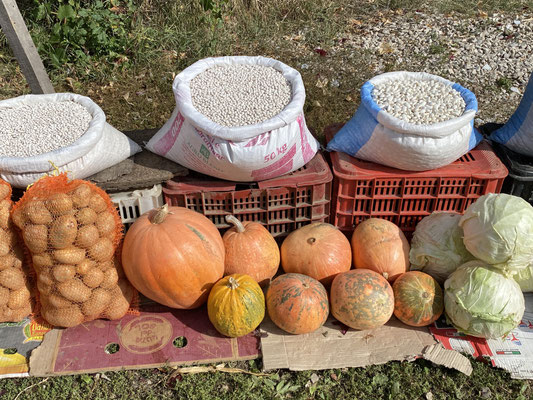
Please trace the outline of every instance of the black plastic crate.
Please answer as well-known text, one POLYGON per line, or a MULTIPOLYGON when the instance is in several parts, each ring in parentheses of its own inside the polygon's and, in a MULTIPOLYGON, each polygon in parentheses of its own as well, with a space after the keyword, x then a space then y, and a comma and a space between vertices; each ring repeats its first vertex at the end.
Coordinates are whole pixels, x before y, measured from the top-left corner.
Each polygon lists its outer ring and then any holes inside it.
POLYGON ((502 145, 497 143, 493 143, 493 146, 498 156, 509 170, 509 174, 504 181, 501 191, 502 193, 506 193, 523 198, 533 205, 533 158, 522 155, 512 151, 502 145))

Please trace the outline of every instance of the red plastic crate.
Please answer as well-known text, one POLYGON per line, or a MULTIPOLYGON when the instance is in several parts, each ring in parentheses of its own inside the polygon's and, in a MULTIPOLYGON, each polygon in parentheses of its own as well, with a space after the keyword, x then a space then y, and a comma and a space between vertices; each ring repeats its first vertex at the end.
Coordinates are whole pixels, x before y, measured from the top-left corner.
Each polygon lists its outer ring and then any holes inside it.
MULTIPOLYGON (((482 195, 489 193, 499 193, 508 171, 496 155, 488 143, 482 141, 480 145, 452 164, 435 170, 418 172, 400 170, 357 159, 341 152, 331 152, 330 156, 334 178, 333 182, 331 223, 338 227, 347 234, 351 233, 359 222, 370 217, 383 218, 394 222, 410 237, 417 223, 424 217, 435 211, 449 211, 463 214, 467 207, 482 195)), ((325 128, 326 140, 330 141, 342 125, 337 124, 325 128)))
POLYGON ((248 183, 225 181, 195 173, 178 181, 173 180, 167 181, 163 188, 165 202, 173 206, 185 207, 205 215, 220 229, 230 228, 224 217, 229 214, 234 215, 242 221, 250 221, 259 222, 265 226, 274 237, 281 237, 302 226, 312 222, 329 222, 330 213, 331 185, 333 177, 328 164, 322 154, 318 153, 308 164, 294 172, 281 177, 260 182, 248 183))

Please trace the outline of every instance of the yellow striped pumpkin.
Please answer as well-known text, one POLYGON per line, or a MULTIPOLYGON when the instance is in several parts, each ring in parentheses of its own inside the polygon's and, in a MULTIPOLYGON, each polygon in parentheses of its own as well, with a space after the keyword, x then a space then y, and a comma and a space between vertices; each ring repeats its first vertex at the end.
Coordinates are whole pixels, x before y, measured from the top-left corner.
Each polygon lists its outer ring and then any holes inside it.
POLYGON ((265 300, 263 292, 260 286, 252 277, 242 274, 232 274, 221 279, 212 288, 208 298, 207 306, 209 319, 216 329, 222 334, 229 337, 238 337, 243 336, 253 331, 260 324, 264 317, 265 313, 265 300))

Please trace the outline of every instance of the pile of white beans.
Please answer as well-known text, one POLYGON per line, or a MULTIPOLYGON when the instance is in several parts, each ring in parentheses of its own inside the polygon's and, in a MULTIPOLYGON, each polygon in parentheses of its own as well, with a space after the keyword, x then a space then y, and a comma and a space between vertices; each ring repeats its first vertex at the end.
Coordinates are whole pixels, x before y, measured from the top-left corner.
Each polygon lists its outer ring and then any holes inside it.
POLYGON ((47 102, 10 108, 0 108, 0 156, 19 157, 29 157, 46 153, 70 145, 83 135, 87 130, 92 117, 85 107, 73 101, 61 101, 57 102, 47 102))
POLYGON ((446 121, 462 115, 465 110, 465 102, 458 91, 440 81, 429 79, 422 80, 410 78, 389 80, 376 84, 372 92, 372 96, 375 102, 386 112, 404 121, 414 124, 431 124, 446 121))
POLYGON ((193 106, 201 113, 209 119, 220 125, 229 127, 244 126, 259 123, 274 117, 282 111, 290 101, 292 94, 290 84, 280 72, 271 67, 255 65, 238 65, 218 66, 210 68, 196 76, 190 83, 191 94, 193 106))

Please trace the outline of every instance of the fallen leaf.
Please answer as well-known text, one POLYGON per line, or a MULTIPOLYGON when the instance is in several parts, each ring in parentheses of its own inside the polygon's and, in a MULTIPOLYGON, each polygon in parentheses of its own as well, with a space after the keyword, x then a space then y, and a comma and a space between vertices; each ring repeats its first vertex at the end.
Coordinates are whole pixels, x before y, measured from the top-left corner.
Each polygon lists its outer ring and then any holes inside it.
POLYGON ((338 377, 335 373, 331 373, 330 376, 332 380, 337 381, 338 381, 339 378, 338 377))
POLYGON ((383 55, 384 54, 390 54, 394 52, 395 51, 391 44, 387 42, 382 42, 378 48, 378 50, 379 54, 383 55))
POLYGON ((314 51, 318 54, 323 57, 324 57, 329 53, 325 50, 320 48, 315 48, 314 51))

